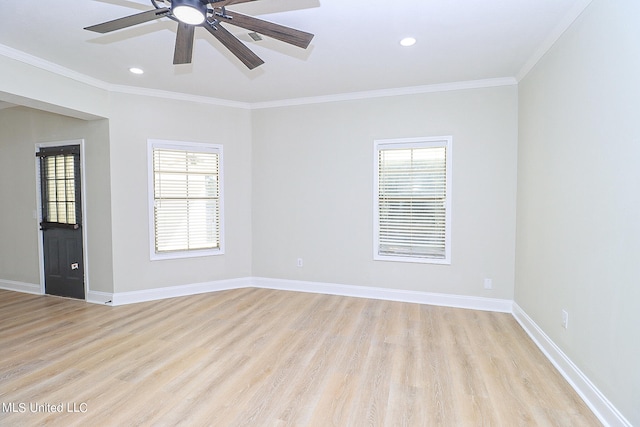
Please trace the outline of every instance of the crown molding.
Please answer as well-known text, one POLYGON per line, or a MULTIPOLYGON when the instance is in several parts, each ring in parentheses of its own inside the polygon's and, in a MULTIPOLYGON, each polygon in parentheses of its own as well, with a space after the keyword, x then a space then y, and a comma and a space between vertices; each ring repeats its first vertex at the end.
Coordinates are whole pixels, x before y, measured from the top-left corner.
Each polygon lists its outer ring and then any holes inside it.
POLYGON ((109 90, 109 84, 106 83, 100 80, 72 70, 62 66, 16 49, 0 44, 0 55, 55 74, 104 90, 109 90))
POLYGON ((436 84, 396 88, 356 92, 346 93, 323 96, 288 99, 275 101, 259 102, 250 104, 252 109, 262 109, 291 106, 336 102, 395 96, 411 95, 429 93, 452 91, 483 88, 503 86, 517 85, 517 81, 515 77, 503 77, 496 78, 436 84))
POLYGON ((222 99, 196 95, 160 90, 121 85, 109 85, 109 91, 114 92, 132 95, 136 95, 154 97, 172 100, 186 101, 190 102, 235 108, 242 109, 251 109, 251 104, 243 102, 222 99))
POLYGON ((137 87, 122 85, 111 84, 75 71, 19 50, 0 44, 0 55, 55 74, 82 83, 110 92, 156 97, 168 99, 187 101, 228 107, 250 109, 250 104, 246 103, 200 96, 160 90, 148 89, 137 87))
POLYGON ((0 44, 0 55, 10 58, 49 72, 110 92, 177 100, 249 110, 334 102, 419 94, 462 90, 504 86, 517 85, 518 81, 515 77, 506 77, 446 83, 366 91, 312 97, 296 98, 282 100, 248 103, 169 91, 152 89, 123 85, 111 84, 75 71, 7 46, 0 44))
POLYGON ((579 0, 569 11, 552 31, 538 47, 533 54, 525 63, 516 75, 517 82, 520 82, 535 66, 569 28, 584 11, 591 4, 592 0, 579 0))
POLYGON ((0 110, 13 107, 17 105, 8 102, 0 101, 0 110))

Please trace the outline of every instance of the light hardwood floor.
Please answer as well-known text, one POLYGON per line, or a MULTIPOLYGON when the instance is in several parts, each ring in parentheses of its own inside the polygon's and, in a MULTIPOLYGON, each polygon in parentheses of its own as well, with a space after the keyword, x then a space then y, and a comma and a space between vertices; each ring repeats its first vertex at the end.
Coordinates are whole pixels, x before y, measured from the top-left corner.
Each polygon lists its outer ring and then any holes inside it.
POLYGON ((286 426, 597 426, 597 419, 530 340, 511 315, 406 303, 260 289, 244 289, 117 307, 100 306, 77 301, 0 290, 0 420, 2 426, 45 425, 286 426), (63 413, 48 412, 62 404, 63 413))

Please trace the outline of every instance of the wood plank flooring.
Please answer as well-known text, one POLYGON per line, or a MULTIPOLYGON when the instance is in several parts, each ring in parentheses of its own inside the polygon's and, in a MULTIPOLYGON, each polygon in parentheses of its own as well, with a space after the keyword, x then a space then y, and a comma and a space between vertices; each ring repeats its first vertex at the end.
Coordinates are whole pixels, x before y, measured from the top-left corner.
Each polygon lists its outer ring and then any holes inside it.
POLYGON ((167 426, 596 426, 600 423, 526 335, 511 315, 406 303, 260 289, 243 289, 116 307, 101 306, 59 298, 0 291, 0 426, 73 425, 127 426, 142 425, 167 426))

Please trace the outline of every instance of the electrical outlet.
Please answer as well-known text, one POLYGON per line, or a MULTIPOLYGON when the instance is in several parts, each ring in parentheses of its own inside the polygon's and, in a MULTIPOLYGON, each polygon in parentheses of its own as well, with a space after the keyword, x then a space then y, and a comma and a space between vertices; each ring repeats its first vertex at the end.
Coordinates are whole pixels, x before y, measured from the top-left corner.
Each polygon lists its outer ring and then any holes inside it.
POLYGON ((562 311, 562 324, 563 328, 567 329, 568 327, 568 320, 569 316, 567 311, 564 308, 562 311))
POLYGON ((303 267, 304 263, 303 265, 303 260, 302 258, 298 258, 297 261, 297 267, 303 267))
POLYGON ((488 278, 485 278, 484 281, 484 289, 492 289, 492 279, 488 278))

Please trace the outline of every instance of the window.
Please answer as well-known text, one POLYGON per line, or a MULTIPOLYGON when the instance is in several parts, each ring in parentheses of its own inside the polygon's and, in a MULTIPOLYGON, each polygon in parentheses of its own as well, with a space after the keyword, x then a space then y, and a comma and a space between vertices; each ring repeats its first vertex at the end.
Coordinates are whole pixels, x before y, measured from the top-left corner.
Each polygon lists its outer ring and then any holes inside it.
POLYGON ((150 173, 149 181, 150 209, 151 259, 177 258, 221 254, 223 250, 222 145, 203 144, 150 140, 148 144, 149 149, 150 173))
POLYGON ((382 260, 450 264, 451 172, 451 137, 375 140, 375 166, 374 259, 382 260))
POLYGON ((41 147, 37 154, 40 159, 41 189, 43 197, 42 210, 42 224, 57 224, 76 225, 81 223, 80 194, 76 181, 80 171, 80 146, 66 146, 62 147, 41 147))

